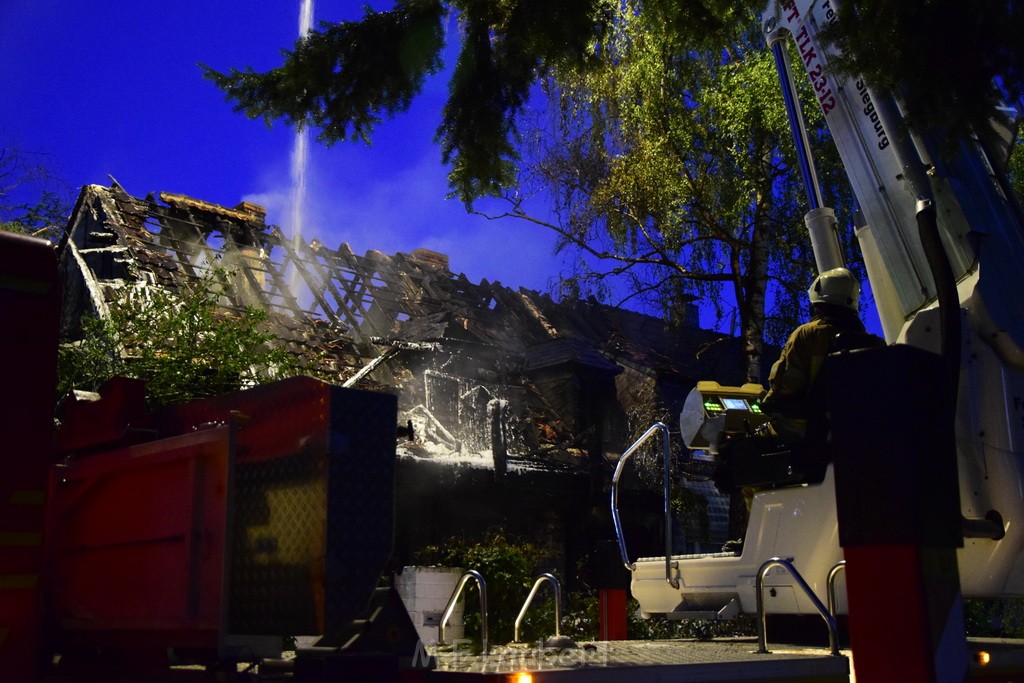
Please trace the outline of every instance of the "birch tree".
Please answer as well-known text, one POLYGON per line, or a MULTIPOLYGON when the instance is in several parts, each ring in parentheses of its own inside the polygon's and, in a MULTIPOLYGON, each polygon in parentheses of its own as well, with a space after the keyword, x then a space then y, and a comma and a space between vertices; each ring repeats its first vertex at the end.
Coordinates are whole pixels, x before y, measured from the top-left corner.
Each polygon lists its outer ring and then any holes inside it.
MULTIPOLYGON (((538 184, 556 199, 555 220, 542 220, 524 211, 523 190, 505 194, 510 209, 504 214, 546 225, 558 233, 561 245, 582 251, 591 265, 574 276, 575 294, 600 291, 617 293, 620 301, 638 297, 675 318, 688 300, 697 299, 711 306, 720 321, 744 337, 749 381, 761 381, 763 342, 780 344, 806 311, 803 293, 814 275, 812 255, 802 218, 806 208, 787 120, 771 55, 757 48, 754 17, 726 50, 693 51, 680 44, 664 24, 648 20, 633 1, 607 5, 616 17, 603 43, 594 43, 594 62, 585 70, 556 72, 551 87, 555 110, 551 127, 536 126, 535 151, 520 180, 520 188, 538 184)), ((851 200, 818 110, 808 106, 809 130, 814 134, 827 198, 848 215, 851 200)))

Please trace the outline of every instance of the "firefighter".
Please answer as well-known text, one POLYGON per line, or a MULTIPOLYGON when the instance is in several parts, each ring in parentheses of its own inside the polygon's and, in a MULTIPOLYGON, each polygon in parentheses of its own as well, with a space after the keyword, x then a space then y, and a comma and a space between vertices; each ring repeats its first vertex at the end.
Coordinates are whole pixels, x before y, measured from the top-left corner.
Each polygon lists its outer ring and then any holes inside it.
POLYGON ((868 335, 858 315, 860 283, 847 268, 836 268, 821 273, 813 282, 808 292, 811 306, 811 320, 795 329, 789 337, 778 360, 773 366, 768 380, 769 390, 762 404, 763 411, 772 416, 771 429, 785 442, 794 442, 819 434, 823 437, 827 430, 827 424, 814 424, 826 420, 824 408, 824 387, 817 380, 825 357, 836 349, 836 340, 841 335, 860 339, 868 335))
MULTIPOLYGON (((769 452, 798 448, 805 454, 802 462, 804 473, 816 479, 823 474, 827 462, 828 423, 824 382, 819 380, 825 357, 842 346, 848 348, 884 342, 867 333, 858 315, 860 283, 847 268, 835 268, 821 273, 813 282, 808 292, 811 308, 811 320, 793 330, 769 376, 769 390, 762 402, 762 409, 771 419, 759 428, 744 444, 751 449, 769 452)), ((749 518, 753 496, 759 488, 751 486, 739 486, 743 506, 734 495, 730 505, 730 531, 742 535, 749 518)), ((723 551, 742 552, 743 538, 726 542, 723 551)), ((727 471, 728 465, 723 461, 723 471, 727 471)))

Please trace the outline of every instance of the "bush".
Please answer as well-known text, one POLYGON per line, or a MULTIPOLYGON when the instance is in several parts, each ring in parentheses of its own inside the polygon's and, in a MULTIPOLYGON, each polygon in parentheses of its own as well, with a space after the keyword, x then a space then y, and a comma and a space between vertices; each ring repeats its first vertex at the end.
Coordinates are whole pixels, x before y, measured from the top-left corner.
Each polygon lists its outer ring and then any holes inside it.
POLYGON ((751 636, 757 634, 757 624, 755 615, 741 614, 731 620, 694 620, 676 621, 660 618, 643 619, 639 616, 640 608, 639 603, 631 598, 628 603, 628 617, 627 632, 629 639, 649 640, 690 638, 700 640, 709 640, 720 637, 751 636))
POLYGON ((1024 638, 1024 600, 1019 599, 970 599, 964 600, 965 631, 968 636, 977 637, 1024 638))
POLYGON ((223 270, 215 270, 210 276, 186 290, 174 292, 154 286, 128 286, 109 304, 109 318, 83 317, 81 341, 61 344, 58 361, 58 397, 73 389, 95 390, 114 375, 147 380, 147 400, 151 408, 183 402, 233 391, 244 386, 293 374, 295 361, 283 348, 273 346, 274 336, 261 328, 267 314, 258 309, 246 308, 239 312, 226 312, 217 308, 217 295, 228 276, 223 270))
MULTIPOLYGON (((454 538, 441 545, 425 547, 415 554, 414 560, 418 565, 453 567, 476 570, 485 578, 488 594, 489 640, 493 643, 507 643, 513 641, 515 620, 537 577, 543 570, 537 568, 542 554, 530 543, 508 539, 500 534, 492 534, 479 541, 465 538, 454 538)), ((563 594, 561 634, 577 640, 593 639, 597 632, 597 598, 586 593, 563 594)), ((554 635, 555 604, 550 584, 543 584, 522 621, 520 638, 524 642, 534 642, 554 635)), ((479 595, 471 581, 463 593, 466 597, 465 619, 466 635, 479 645, 480 625, 479 595)))

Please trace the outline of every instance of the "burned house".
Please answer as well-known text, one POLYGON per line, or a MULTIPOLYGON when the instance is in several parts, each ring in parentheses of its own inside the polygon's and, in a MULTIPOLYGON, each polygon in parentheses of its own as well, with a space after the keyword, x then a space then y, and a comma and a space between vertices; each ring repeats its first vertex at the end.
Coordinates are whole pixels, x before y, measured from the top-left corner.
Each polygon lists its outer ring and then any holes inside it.
MULTIPOLYGON (((547 295, 484 281, 474 283, 452 271, 448 256, 422 249, 389 255, 374 251, 358 256, 344 243, 334 250, 316 240, 304 244, 266 223, 263 208, 245 203, 229 208, 168 192, 137 199, 117 185, 83 187, 60 248, 64 298, 62 326, 66 338, 74 338, 84 314, 103 316, 125 287, 158 287, 172 292, 221 268, 226 275, 217 304, 227 312, 253 306, 266 312, 265 325, 309 374, 339 384, 397 393, 401 423, 412 422, 415 439, 399 447, 402 458, 420 468, 415 478, 441 487, 457 464, 485 502, 495 477, 522 470, 558 472, 568 480, 531 489, 557 496, 560 487, 576 487, 585 501, 603 495, 600 473, 655 419, 672 425, 686 395, 698 379, 714 378, 723 383, 742 383, 741 346, 732 338, 697 328, 696 310, 684 326, 670 327, 661 320, 594 301, 556 301, 547 295)), ((433 527, 420 531, 419 538, 443 535, 445 512, 437 508, 446 497, 412 486, 405 498, 434 509, 433 527)), ((724 534, 724 506, 708 483, 693 484, 711 499, 712 543, 724 534)), ((464 500, 455 506, 483 527, 508 524, 507 517, 466 513, 464 500)), ((540 512, 522 523, 551 529, 551 516, 540 512)), ((541 510, 553 504, 539 499, 530 504, 541 510)))

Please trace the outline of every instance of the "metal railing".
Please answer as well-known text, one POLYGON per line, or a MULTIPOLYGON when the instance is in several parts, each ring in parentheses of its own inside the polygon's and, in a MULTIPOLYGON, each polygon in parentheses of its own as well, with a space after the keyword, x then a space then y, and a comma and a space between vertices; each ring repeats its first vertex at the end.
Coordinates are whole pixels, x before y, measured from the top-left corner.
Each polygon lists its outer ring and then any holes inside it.
POLYGON ((529 594, 514 623, 514 643, 520 643, 520 625, 533 599, 544 581, 549 581, 552 585, 555 601, 555 637, 560 636, 561 609, 561 587, 556 577, 550 573, 543 573, 536 580, 529 594))
POLYGON ((785 568, 808 597, 828 626, 830 651, 833 656, 839 656, 838 638, 836 620, 817 597, 813 591, 792 564, 791 560, 778 557, 774 557, 765 561, 759 569, 756 578, 756 602, 758 618, 758 625, 759 653, 769 653, 767 646, 766 623, 766 616, 764 607, 763 588, 764 579, 768 570, 776 566, 785 568))
POLYGON ((471 578, 475 580, 480 594, 482 651, 485 655, 489 654, 487 604, 487 598, 486 583, 482 575, 477 570, 468 570, 463 574, 444 611, 439 626, 439 645, 445 644, 445 628, 465 585, 471 578))
POLYGON ((618 507, 618 484, 627 459, 656 432, 661 431, 663 435, 664 495, 665 543, 666 580, 674 588, 679 588, 679 581, 672 576, 672 528, 670 507, 671 483, 669 443, 670 439, 669 428, 659 421, 653 425, 632 445, 620 456, 613 474, 611 496, 611 511, 623 565, 630 571, 635 571, 636 563, 630 562, 622 530, 618 507))
POLYGON ((834 565, 830 570, 827 577, 827 590, 828 604, 827 606, 829 614, 835 619, 837 618, 836 609, 837 611, 837 597, 835 587, 836 579, 840 571, 846 570, 846 560, 841 560, 834 565))

